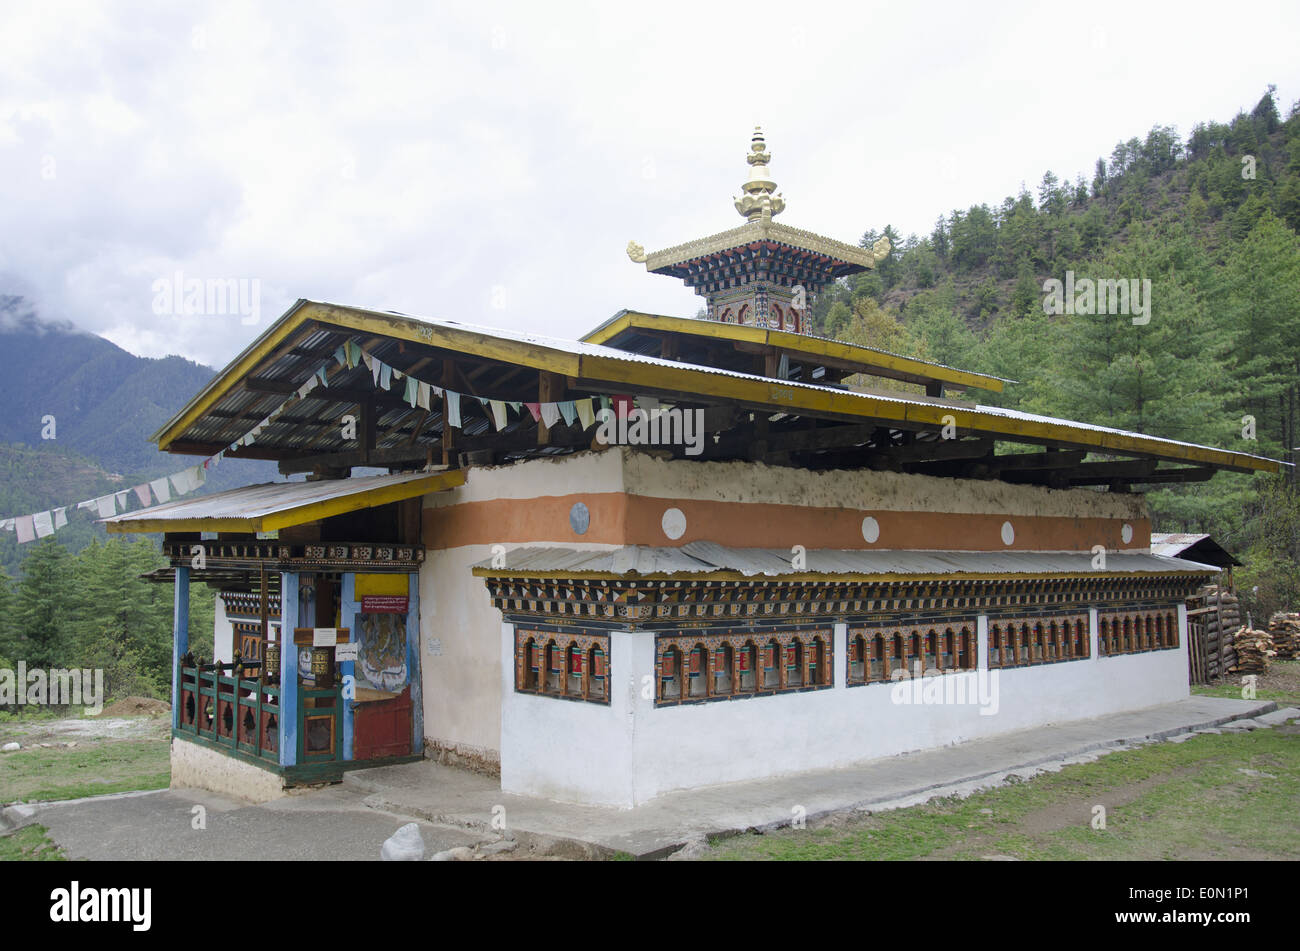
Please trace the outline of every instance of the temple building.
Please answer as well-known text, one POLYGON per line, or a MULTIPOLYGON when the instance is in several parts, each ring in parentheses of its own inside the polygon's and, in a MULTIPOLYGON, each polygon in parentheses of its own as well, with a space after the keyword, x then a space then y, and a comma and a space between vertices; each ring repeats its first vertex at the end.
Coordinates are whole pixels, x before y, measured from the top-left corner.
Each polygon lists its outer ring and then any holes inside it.
POLYGON ((1000 392, 1009 381, 808 334, 811 301, 831 280, 874 267, 889 247, 857 248, 773 222, 786 204, 772 182, 764 139, 754 134, 738 228, 649 255, 633 243, 628 254, 652 272, 679 277, 707 300, 707 320, 621 311, 578 341, 300 299, 155 434, 160 451, 207 457, 273 459, 290 480, 177 501, 107 519, 110 531, 162 532, 171 565, 154 576, 176 589, 172 782, 264 799, 359 768, 427 757, 498 775, 504 792, 629 808, 676 790, 818 769, 1177 700, 1188 695, 1186 600, 1217 568, 1153 552, 1144 486, 1209 479, 1216 471, 1278 472, 1275 460, 980 404, 978 392, 1000 392), (219 590, 215 659, 194 656, 186 627, 189 587, 199 582, 219 590))

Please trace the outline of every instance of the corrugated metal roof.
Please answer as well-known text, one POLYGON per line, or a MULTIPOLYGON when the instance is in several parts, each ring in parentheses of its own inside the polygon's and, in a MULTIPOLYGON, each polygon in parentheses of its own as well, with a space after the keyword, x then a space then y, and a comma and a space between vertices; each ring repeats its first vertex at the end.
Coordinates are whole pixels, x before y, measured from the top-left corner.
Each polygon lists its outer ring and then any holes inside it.
POLYGON ((390 490, 408 487, 411 497, 431 490, 428 485, 453 475, 459 483, 464 481, 463 473, 418 472, 340 479, 259 484, 162 504, 100 520, 109 526, 118 526, 117 531, 131 531, 133 525, 144 523, 190 523, 198 521, 225 522, 239 520, 253 523, 271 516, 280 515, 310 506, 382 492, 391 495, 390 490))
POLYGON ((1158 554, 1175 557, 1181 552, 1203 540, 1211 536, 1207 534, 1177 533, 1151 533, 1151 551, 1158 554))
MULTIPOLYGON (((548 348, 576 355, 618 360, 675 370, 688 370, 727 377, 771 383, 769 378, 731 370, 679 362, 635 353, 601 345, 552 337, 546 335, 484 326, 439 318, 422 317, 397 311, 380 312, 348 305, 326 303, 325 305, 378 314, 386 313, 421 323, 466 331, 548 348)), ((962 402, 962 409, 989 417, 1053 424, 1078 430, 1149 440, 1155 443, 1200 449, 1204 447, 1197 444, 1092 424, 1028 413, 1008 408, 962 402)), ((862 393, 810 382, 782 380, 780 386, 821 392, 834 388, 836 393, 873 402, 888 402, 903 406, 934 406, 937 400, 903 394, 894 395, 878 391, 862 393)), ((1268 457, 1233 451, 1236 455, 1264 460, 1268 457)))
MULTIPOLYGON (((1000 424, 996 420, 1038 424, 1059 430, 1047 435, 1054 441, 1132 455, 1136 452, 1170 460, 1188 461, 1188 454, 1167 451, 1175 447, 1223 455, 1226 459, 1207 462, 1210 466, 1276 471, 1280 464, 1261 456, 1201 446, 1196 444, 985 405, 874 391, 862 393, 813 382, 787 380, 779 383, 783 391, 823 394, 830 390, 839 399, 862 402, 861 409, 850 407, 852 416, 909 420, 912 407, 933 413, 937 402, 972 415, 970 430, 1018 442, 1038 442, 1041 438, 1025 437, 1017 426, 1000 424), (1110 447, 1098 437, 1118 437, 1141 445, 1110 447), (884 406, 894 407, 887 413, 880 412, 884 406)), ((608 379, 610 367, 599 368, 599 360, 629 365, 638 364, 669 371, 664 380, 672 380, 684 373, 729 378, 772 386, 770 378, 726 369, 672 361, 597 344, 449 320, 343 305, 300 300, 258 339, 267 339, 305 308, 320 308, 310 315, 328 325, 331 309, 384 318, 397 317, 410 323, 511 342, 591 360, 601 375, 595 379, 608 379)), ((231 412, 250 397, 226 392, 181 434, 172 434, 167 444, 179 437, 224 442, 237 438, 257 421, 251 412, 243 419, 231 412)), ((262 433, 261 442, 276 449, 310 447, 321 453, 339 449, 338 438, 327 426, 306 432, 296 413, 286 413, 262 433)), ((262 363, 257 376, 300 384, 328 357, 319 353, 307 355, 303 343, 262 363)), ((230 384, 229 376, 245 357, 253 359, 256 341, 153 437, 162 445, 167 432, 215 387, 230 384)), ((257 413, 269 412, 285 396, 258 394, 251 399, 257 413)), ((372 344, 370 350, 382 359, 400 344, 391 337, 372 344)), ((337 381, 346 387, 370 373, 363 366, 340 374, 337 381)), ((675 382, 666 388, 681 393, 680 400, 698 401, 699 391, 675 382)), ((342 401, 315 418, 315 425, 323 423, 351 404, 342 401)), ((352 331, 338 327, 336 334, 353 335, 352 331)), ((429 338, 435 346, 447 346, 447 342, 429 338)), ((584 376, 588 369, 584 361, 577 372, 584 376)), ((784 400, 773 408, 785 408, 784 400)), ((629 384, 628 393, 639 389, 629 384)), ((706 395, 702 402, 716 401, 706 395)))
POLYGON ((1241 566, 1243 563, 1215 541, 1209 534, 1181 533, 1153 533, 1151 537, 1151 552, 1173 557, 1180 557, 1186 551, 1208 563, 1214 563, 1221 566, 1241 566))
POLYGON ((926 576, 933 575, 1108 575, 1138 573, 1214 574, 1220 570, 1212 566, 1156 554, 1136 553, 1108 553, 1104 571, 1093 567, 1093 554, 1076 552, 972 552, 892 550, 807 550, 805 567, 795 569, 789 549, 733 548, 699 540, 677 548, 630 546, 604 551, 587 551, 558 547, 528 547, 506 552, 505 567, 493 567, 490 559, 473 566, 485 573, 501 576, 562 573, 630 576, 722 573, 738 573, 744 576, 823 575, 877 576, 882 575, 926 576))
MULTIPOLYGON (((851 348, 855 350, 905 360, 930 369, 950 373, 965 373, 1005 383, 1015 383, 1016 381, 981 372, 955 367, 878 348, 809 333, 774 330, 748 325, 719 324, 728 329, 741 328, 780 335, 783 345, 787 338, 796 338, 794 343, 805 340, 851 348)), ((698 318, 683 318, 631 310, 624 308, 582 336, 581 341, 588 341, 624 317, 660 319, 671 321, 690 321, 698 318)), ((644 329, 634 322, 627 329, 632 330, 644 329)), ((805 358, 812 357, 808 362, 815 362, 816 354, 804 354, 805 358)), ((706 325, 717 322, 700 319, 700 323, 706 325)), ((797 345, 785 348, 798 353, 797 345)), ((669 332, 680 333, 684 332, 675 329, 669 332)), ((863 369, 867 373, 871 373, 870 369, 863 369)))

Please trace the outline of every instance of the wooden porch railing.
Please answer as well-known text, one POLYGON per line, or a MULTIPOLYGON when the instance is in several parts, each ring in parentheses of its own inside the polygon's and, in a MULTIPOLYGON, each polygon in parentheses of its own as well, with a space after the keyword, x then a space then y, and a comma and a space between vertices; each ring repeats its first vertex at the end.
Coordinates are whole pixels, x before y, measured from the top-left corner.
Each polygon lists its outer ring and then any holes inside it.
POLYGON ((181 667, 179 731, 199 737, 230 750, 273 762, 279 761, 280 687, 241 675, 246 671, 260 667, 258 661, 239 664, 219 663, 181 667))

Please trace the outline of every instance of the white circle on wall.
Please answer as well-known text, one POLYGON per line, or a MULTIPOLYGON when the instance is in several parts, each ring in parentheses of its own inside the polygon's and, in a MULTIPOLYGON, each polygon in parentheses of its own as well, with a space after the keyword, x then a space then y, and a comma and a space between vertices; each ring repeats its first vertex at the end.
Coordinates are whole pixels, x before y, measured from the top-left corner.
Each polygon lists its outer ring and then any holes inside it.
POLYGON ((679 508, 670 508, 664 511, 661 521, 662 530, 669 539, 676 540, 684 534, 686 527, 686 519, 684 514, 679 508))
POLYGON ((1004 544, 1009 546, 1014 543, 1015 535, 1014 527, 1011 522, 1007 521, 1001 525, 1001 538, 1004 544))
POLYGON ((869 543, 874 543, 879 539, 880 533, 880 528, 877 521, 874 517, 868 516, 862 520, 862 534, 865 540, 869 543))
POLYGON ((570 524, 573 531, 577 534, 581 535, 586 533, 590 524, 590 512, 585 503, 577 502, 571 508, 569 516, 570 524))
POLYGON ((1128 544, 1132 541, 1134 533, 1133 527, 1130 524, 1126 523, 1122 525, 1121 532, 1121 539, 1124 544, 1128 544))

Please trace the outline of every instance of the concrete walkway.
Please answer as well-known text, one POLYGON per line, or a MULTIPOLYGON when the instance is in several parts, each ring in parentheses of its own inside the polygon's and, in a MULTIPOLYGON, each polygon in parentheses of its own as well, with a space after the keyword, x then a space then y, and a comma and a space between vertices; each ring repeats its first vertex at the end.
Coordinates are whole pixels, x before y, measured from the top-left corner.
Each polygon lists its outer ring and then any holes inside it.
POLYGON ((859 766, 669 793, 633 810, 573 805, 501 793, 496 780, 427 762, 348 772, 343 783, 368 792, 367 805, 441 824, 494 834, 494 814, 510 835, 537 851, 562 850, 577 857, 599 857, 622 851, 644 859, 663 856, 698 838, 779 828, 801 814, 808 820, 850 811, 880 811, 996 785, 1013 773, 1025 776, 1064 764, 1090 760, 1108 751, 1266 714, 1277 709, 1274 702, 1192 697, 1182 701, 1138 711, 1022 731, 949 747, 876 760, 859 766))
POLYGON ((1273 726, 1300 714, 1297 710, 1276 711, 1274 702, 1195 697, 1145 710, 1044 727, 940 749, 892 757, 853 767, 667 794, 635 810, 583 806, 503 794, 496 779, 428 762, 348 772, 342 784, 256 806, 197 790, 178 789, 15 807, 3 811, 10 825, 34 821, 49 827, 51 838, 73 857, 93 859, 376 859, 383 840, 412 818, 419 820, 428 854, 464 846, 456 857, 480 857, 515 847, 517 857, 601 858, 620 851, 642 858, 662 857, 703 838, 782 827, 799 814, 809 820, 856 811, 881 811, 994 786, 1013 775, 1024 777, 1149 741, 1189 739, 1194 730, 1239 730, 1273 726), (194 806, 205 807, 207 829, 193 829, 194 806))
MULTIPOLYGON (((47 827, 49 836, 71 859, 144 861, 171 860, 217 861, 258 860, 379 860, 383 842, 412 817, 393 815, 367 807, 360 793, 336 786, 257 805, 197 789, 175 789, 108 795, 75 800, 8 807, 0 821, 0 829, 36 822, 47 827)), ((420 830, 428 855, 439 850, 471 846, 484 836, 421 822, 420 830)))

